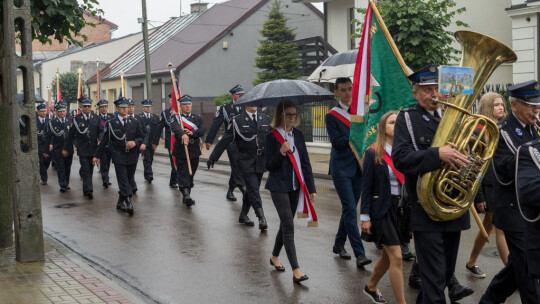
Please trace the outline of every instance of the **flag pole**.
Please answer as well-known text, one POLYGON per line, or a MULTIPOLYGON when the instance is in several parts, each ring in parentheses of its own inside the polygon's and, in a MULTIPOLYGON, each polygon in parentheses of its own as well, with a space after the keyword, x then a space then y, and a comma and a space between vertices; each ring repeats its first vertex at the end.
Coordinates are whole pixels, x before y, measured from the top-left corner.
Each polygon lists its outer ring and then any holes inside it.
MULTIPOLYGON (((179 112, 180 116, 179 123, 181 128, 183 132, 185 132, 184 125, 183 127, 182 116, 181 118, 182 111, 178 101, 179 96, 178 87, 177 89, 174 73, 172 69, 173 68, 173 64, 169 62, 168 67, 170 71, 171 78, 176 101, 176 105, 179 112)), ((190 160, 189 153, 187 145, 184 145, 186 155, 186 159, 188 167, 189 175, 192 176, 192 170, 190 160)))
POLYGON ((391 35, 387 28, 385 23, 378 10, 373 0, 369 0, 369 3, 372 8, 375 15, 377 19, 380 24, 383 31, 392 49, 395 54, 397 59, 400 64, 400 65, 407 76, 411 74, 412 72, 408 67, 404 61, 391 35))

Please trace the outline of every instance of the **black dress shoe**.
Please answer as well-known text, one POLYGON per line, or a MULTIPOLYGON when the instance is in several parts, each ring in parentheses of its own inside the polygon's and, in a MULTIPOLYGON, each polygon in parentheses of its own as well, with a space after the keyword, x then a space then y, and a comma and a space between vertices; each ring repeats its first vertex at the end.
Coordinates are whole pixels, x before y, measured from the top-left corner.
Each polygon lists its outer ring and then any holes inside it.
POLYGON ((451 302, 456 302, 464 298, 473 294, 474 290, 471 288, 460 284, 454 274, 451 279, 449 284, 448 285, 448 295, 451 302))
POLYGON ((401 246, 402 260, 406 260, 405 261, 414 259, 414 256, 410 249, 409 244, 405 244, 401 246))
POLYGON ((70 190, 72 189, 68 186, 67 185, 66 190, 70 190))
POLYGON ((233 191, 230 188, 227 192, 226 197, 227 200, 232 201, 237 201, 237 199, 234 195, 233 191))
POLYGON ((244 224, 246 226, 254 226, 254 222, 250 220, 248 216, 246 215, 240 215, 239 219, 239 223, 244 224))
POLYGON ((411 269, 408 281, 408 286, 415 289, 420 289, 421 281, 420 275, 419 272, 418 265, 416 261, 414 261, 414 262, 411 269))
POLYGON ((308 278, 308 276, 306 275, 304 275, 298 278, 293 275, 293 282, 297 284, 301 284, 301 282, 307 280, 308 278))
POLYGON ((345 250, 344 246, 333 246, 333 253, 338 254, 341 258, 346 259, 351 259, 351 255, 345 250))
POLYGON ((120 196, 118 199, 116 207, 116 210, 124 212, 126 212, 126 208, 124 204, 124 197, 120 196))
POLYGON ((372 260, 367 258, 365 255, 359 255, 356 260, 357 268, 361 268, 366 265, 372 263, 372 260))
POLYGON ((178 188, 178 185, 176 184, 169 184, 169 187, 172 188, 178 188))
POLYGON ((133 203, 132 205, 131 198, 129 196, 127 197, 125 197, 126 209, 126 211, 130 216, 134 214, 133 203))
POLYGON ((93 199, 93 195, 92 192, 87 192, 86 195, 89 199, 93 199))
POLYGON ((147 180, 148 184, 151 184, 153 180, 153 177, 149 177, 147 180))
POLYGON ((60 191, 61 193, 65 193, 67 191, 66 188, 62 187, 61 186, 60 191))
POLYGON ((103 182, 103 186, 104 188, 108 188, 109 186, 109 184, 107 182, 103 182))
POLYGON ((107 183, 109 186, 113 184, 111 182, 107 182, 107 183))
POLYGON ((285 267, 283 265, 281 266, 276 266, 273 262, 271 258, 270 259, 270 265, 274 266, 277 271, 283 271, 281 272, 285 271, 285 267))
POLYGON ((138 190, 137 188, 136 188, 132 190, 132 194, 135 195, 136 195, 136 194, 138 190))

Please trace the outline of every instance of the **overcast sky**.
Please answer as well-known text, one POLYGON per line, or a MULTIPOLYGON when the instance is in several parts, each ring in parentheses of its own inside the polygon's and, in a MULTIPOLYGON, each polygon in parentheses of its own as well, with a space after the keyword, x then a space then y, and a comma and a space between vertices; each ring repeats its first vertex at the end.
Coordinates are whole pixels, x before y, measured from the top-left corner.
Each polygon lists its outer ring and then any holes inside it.
MULTIPOLYGON (((141 30, 141 25, 137 22, 137 18, 142 18, 142 7, 141 0, 99 0, 99 6, 104 12, 103 17, 112 22, 118 25, 118 29, 113 32, 113 39, 124 35, 137 32, 141 30)), ((149 28, 155 26, 159 26, 165 22, 171 17, 175 17, 179 16, 181 6, 182 11, 182 15, 190 13, 190 4, 198 2, 200 0, 147 0, 147 14, 149 22, 149 28)), ((225 0, 220 0, 202 1, 200 2, 206 2, 213 5, 217 3, 225 2, 225 0)), ((314 5, 322 11, 322 3, 315 3, 314 5)))

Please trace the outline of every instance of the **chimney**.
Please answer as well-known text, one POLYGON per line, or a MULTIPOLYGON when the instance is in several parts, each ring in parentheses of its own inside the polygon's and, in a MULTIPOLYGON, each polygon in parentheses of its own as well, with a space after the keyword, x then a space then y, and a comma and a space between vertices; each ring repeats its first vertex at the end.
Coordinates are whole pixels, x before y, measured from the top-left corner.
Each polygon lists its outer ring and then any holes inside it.
POLYGON ((207 9, 208 3, 199 2, 195 2, 190 5, 191 7, 191 13, 202 12, 206 11, 207 9))

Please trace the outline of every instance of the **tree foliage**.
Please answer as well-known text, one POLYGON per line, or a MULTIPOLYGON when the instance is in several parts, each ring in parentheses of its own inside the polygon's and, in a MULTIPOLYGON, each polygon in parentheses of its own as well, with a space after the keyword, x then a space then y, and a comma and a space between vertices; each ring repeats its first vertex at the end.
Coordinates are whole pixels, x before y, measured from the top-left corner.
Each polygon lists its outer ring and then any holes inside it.
MULTIPOLYGON (((76 73, 67 72, 59 75, 61 95, 63 100, 67 101, 69 103, 75 103, 77 100, 77 93, 78 77, 76 73)), ((51 90, 56 93, 56 77, 51 83, 51 90)), ((84 85, 83 88, 84 90, 84 85)), ((53 94, 54 95, 57 93, 53 94)))
POLYGON ((232 100, 232 96, 230 93, 227 93, 220 95, 215 98, 214 100, 214 104, 215 106, 219 106, 227 103, 231 101, 232 100))
POLYGON ((261 83, 278 79, 295 79, 301 76, 297 72, 300 68, 300 64, 298 60, 298 55, 295 51, 297 44, 290 42, 295 39, 295 31, 286 25, 287 19, 281 10, 281 1, 276 0, 271 4, 270 11, 267 16, 268 20, 264 22, 263 27, 260 32, 265 39, 260 41, 260 45, 257 51, 258 56, 255 60, 255 66, 263 71, 257 73, 258 78, 252 83, 255 85, 261 83))
MULTIPOLYGON (((455 0, 377 0, 376 5, 404 60, 411 69, 415 70, 432 63, 439 65, 447 64, 451 61, 459 61, 457 55, 461 52, 451 46, 454 39, 453 33, 447 28, 453 23, 455 18, 466 10, 464 7, 458 9, 455 0)), ((357 26, 357 35, 361 35, 361 21, 356 20, 357 26)), ((454 22, 458 26, 468 27, 468 24, 458 20, 454 22)), ((357 9, 361 13, 365 13, 365 9, 357 9)))
MULTIPOLYGON (((62 42, 65 40, 73 44, 82 45, 81 41, 88 38, 84 35, 80 35, 80 31, 87 25, 92 26, 96 26, 92 23, 87 23, 84 18, 85 11, 94 17, 104 12, 96 6, 100 3, 96 0, 25 0, 30 1, 32 33, 32 39, 40 41, 42 43, 52 43, 52 39, 62 42)), ((2 8, 4 0, 0 0, 0 31, 3 24, 2 8)), ((21 0, 15 0, 15 5, 19 5, 21 0)))

